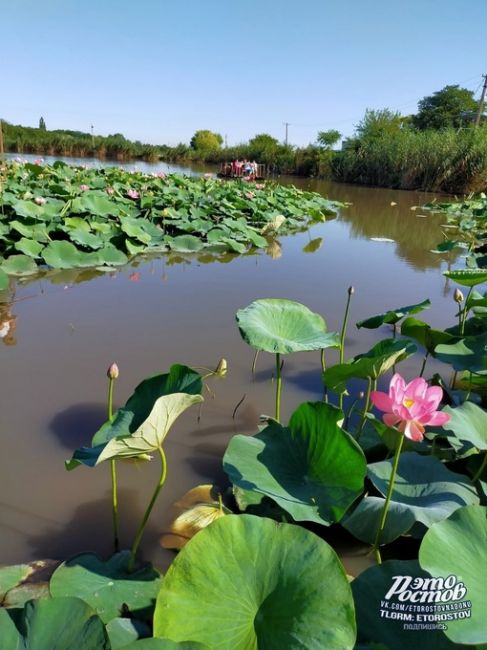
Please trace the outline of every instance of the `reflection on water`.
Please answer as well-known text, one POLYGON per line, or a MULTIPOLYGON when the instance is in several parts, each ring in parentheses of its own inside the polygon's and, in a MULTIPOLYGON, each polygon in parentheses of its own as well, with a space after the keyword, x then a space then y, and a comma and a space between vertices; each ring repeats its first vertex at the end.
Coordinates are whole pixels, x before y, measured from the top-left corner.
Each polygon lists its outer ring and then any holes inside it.
MULTIPOLYGON (((404 304, 414 304, 429 297, 433 304, 425 317, 435 328, 453 324, 454 312, 451 290, 440 273, 446 258, 428 253, 441 238, 441 217, 418 218, 412 208, 428 197, 408 192, 369 189, 291 178, 293 183, 328 193, 330 198, 353 202, 334 220, 314 225, 308 231, 270 241, 267 251, 254 251, 246 255, 201 253, 194 255, 140 256, 129 266, 104 272, 99 270, 44 271, 36 278, 19 278, 3 296, 0 323, 10 322, 5 337, 14 336, 17 345, 0 345, 0 361, 3 379, 0 397, 0 427, 2 438, 0 525, 0 563, 20 563, 44 556, 59 557, 89 549, 108 554, 111 535, 109 467, 65 472, 64 461, 81 441, 88 442, 104 416, 106 405, 106 368, 115 360, 121 369, 115 392, 115 406, 122 405, 142 378, 167 370, 172 363, 214 367, 221 357, 228 359, 228 375, 218 383, 215 397, 207 393, 199 422, 197 409, 184 413, 167 439, 168 480, 151 519, 149 535, 143 543, 143 554, 162 566, 173 556, 157 546, 160 532, 164 529, 169 506, 193 486, 214 481, 226 487, 221 457, 232 434, 257 432, 260 413, 273 413, 274 387, 270 381, 275 363, 271 355, 260 354, 257 375, 251 378, 252 350, 240 339, 234 313, 257 298, 282 297, 300 301, 326 317, 329 331, 340 330, 349 285, 354 285, 346 357, 365 351, 379 339, 390 336, 390 330, 357 331, 354 322, 404 304), (394 239, 394 243, 370 241, 372 237, 394 239), (234 419, 231 414, 245 395, 234 419)), ((159 476, 156 462, 138 466, 120 466, 122 544, 128 545, 159 476)), ((285 359, 282 409, 284 422, 300 402, 320 396, 320 355, 302 352, 285 359)), ((401 367, 406 378, 416 376, 421 360, 409 359, 401 367)), ((358 381, 352 390, 351 400, 365 387, 358 381)), ((331 351, 329 364, 337 359, 331 351)))

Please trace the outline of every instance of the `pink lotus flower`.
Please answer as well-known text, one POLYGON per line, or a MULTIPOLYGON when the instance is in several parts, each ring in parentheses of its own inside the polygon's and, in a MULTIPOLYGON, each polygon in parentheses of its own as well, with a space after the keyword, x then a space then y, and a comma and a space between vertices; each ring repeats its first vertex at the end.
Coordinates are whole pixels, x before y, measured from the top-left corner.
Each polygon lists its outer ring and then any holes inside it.
POLYGON ((111 187, 106 187, 106 190, 105 190, 107 194, 112 195, 114 194, 114 189, 111 187))
POLYGON ((127 192, 128 197, 134 199, 138 199, 139 197, 140 196, 138 191, 133 189, 129 189, 127 192))
POLYGON ((263 183, 257 183, 256 182, 255 187, 257 190, 265 189, 265 184, 263 183))
POLYGON ((129 280, 133 282, 137 282, 140 280, 141 276, 139 272, 134 272, 129 275, 129 280))
POLYGON ((41 206, 45 204, 46 204, 47 200, 46 198, 42 197, 35 197, 34 201, 37 205, 41 206))
POLYGON ((254 198, 255 194, 253 192, 249 191, 247 192, 245 192, 245 196, 247 199, 251 199, 254 198))
POLYGON ((383 421, 388 427, 395 427, 411 440, 421 443, 426 425, 437 426, 445 424, 451 417, 447 414, 436 410, 441 401, 444 391, 438 386, 429 387, 427 383, 423 378, 419 377, 407 384, 400 375, 396 373, 391 380, 388 394, 378 391, 371 391, 371 402, 380 410, 384 412, 383 421))
POLYGON ((80 190, 84 192, 84 191, 88 191, 89 190, 89 186, 85 184, 81 184, 80 186, 80 190))

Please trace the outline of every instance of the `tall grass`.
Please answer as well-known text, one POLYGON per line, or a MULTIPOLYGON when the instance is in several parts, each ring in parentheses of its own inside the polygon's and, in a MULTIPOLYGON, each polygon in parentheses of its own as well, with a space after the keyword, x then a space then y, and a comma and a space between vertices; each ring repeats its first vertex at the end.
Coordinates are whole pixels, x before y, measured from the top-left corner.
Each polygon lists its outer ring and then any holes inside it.
POLYGON ((478 129, 468 128, 457 130, 452 128, 439 131, 417 131, 407 128, 373 138, 358 139, 351 141, 349 146, 335 156, 332 162, 333 175, 336 180, 392 188, 438 191, 450 193, 465 193, 483 191, 487 186, 487 124, 478 129))

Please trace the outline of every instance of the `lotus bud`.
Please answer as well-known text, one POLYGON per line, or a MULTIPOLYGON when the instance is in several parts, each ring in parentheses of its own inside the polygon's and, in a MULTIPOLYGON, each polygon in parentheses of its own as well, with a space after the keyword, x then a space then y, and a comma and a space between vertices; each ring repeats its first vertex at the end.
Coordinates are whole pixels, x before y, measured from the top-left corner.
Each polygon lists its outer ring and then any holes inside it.
POLYGON ((464 300, 464 296, 462 292, 462 291, 457 288, 456 287, 454 294, 454 301, 459 304, 463 302, 464 300))
POLYGON ((226 375, 227 371, 227 363, 226 359, 222 358, 219 362, 213 374, 223 377, 226 375))
POLYGON ((348 289, 348 293, 350 296, 354 294, 355 290, 353 286, 350 286, 348 289))
POLYGON ((107 371, 107 375, 110 380, 113 380, 118 378, 119 374, 119 369, 117 364, 116 363, 112 363, 108 369, 107 371))

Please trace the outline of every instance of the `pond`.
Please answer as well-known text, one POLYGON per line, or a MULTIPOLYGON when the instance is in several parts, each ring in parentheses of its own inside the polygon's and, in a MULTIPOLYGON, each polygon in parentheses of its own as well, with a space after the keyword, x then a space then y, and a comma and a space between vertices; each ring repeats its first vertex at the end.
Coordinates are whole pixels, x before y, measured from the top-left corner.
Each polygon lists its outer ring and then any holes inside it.
MULTIPOLYGON (((346 351, 349 358, 388 335, 387 331, 356 330, 354 322, 379 312, 431 298, 432 304, 425 320, 441 329, 454 321, 453 289, 441 274, 446 259, 430 252, 442 238, 442 218, 413 208, 431 200, 431 195, 343 185, 310 179, 280 178, 276 181, 311 189, 352 205, 341 209, 337 218, 314 226, 307 232, 283 237, 266 251, 242 256, 229 255, 212 262, 180 255, 138 260, 107 275, 91 271, 61 271, 12 287, 10 302, 1 306, 3 320, 10 319, 11 328, 0 347, 3 382, 1 414, 2 441, 0 519, 0 563, 25 562, 40 558, 62 558, 89 549, 108 556, 111 551, 110 468, 65 472, 64 463, 75 448, 88 442, 106 416, 107 367, 116 360, 121 372, 115 386, 115 406, 123 404, 137 383, 151 374, 166 371, 172 363, 214 368, 222 356, 229 362, 227 378, 210 382, 214 396, 207 392, 199 421, 195 409, 179 418, 166 443, 169 468, 166 486, 154 511, 141 550, 156 566, 166 566, 173 554, 159 548, 159 538, 170 517, 170 505, 195 485, 214 482, 226 485, 221 459, 229 439, 236 432, 255 433, 261 413, 273 413, 274 388, 269 381, 275 366, 271 355, 260 354, 254 381, 251 374, 252 352, 239 336, 234 313, 258 298, 281 297, 299 301, 326 318, 329 330, 340 330, 349 285, 355 286, 346 351), (234 420, 231 415, 243 397, 234 420)), ((120 463, 121 545, 128 546, 157 479, 157 463, 138 465, 120 463)), ((319 353, 299 353, 285 362, 282 416, 284 422, 301 401, 321 398, 319 353)), ((342 553, 348 570, 354 572, 365 563, 359 547, 344 544, 342 553)), ((162 164, 137 164, 139 171, 192 171, 162 164)), ((402 365, 404 376, 416 376, 416 359, 402 365)))

